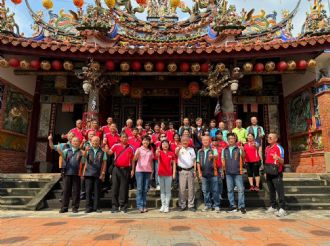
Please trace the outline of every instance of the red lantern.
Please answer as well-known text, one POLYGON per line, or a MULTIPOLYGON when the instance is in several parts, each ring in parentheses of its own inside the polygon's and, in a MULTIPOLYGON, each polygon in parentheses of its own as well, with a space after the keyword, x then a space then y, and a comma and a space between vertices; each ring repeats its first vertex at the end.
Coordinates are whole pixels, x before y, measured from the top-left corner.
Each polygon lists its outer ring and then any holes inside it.
POLYGON ((18 68, 20 65, 20 61, 19 60, 15 58, 11 58, 11 60, 10 58, 8 62, 9 66, 10 66, 14 68, 18 68))
POLYGON ((58 60, 54 60, 51 64, 52 68, 55 70, 61 70, 62 68, 62 63, 58 60))
POLYGON ((136 61, 133 61, 132 64, 132 70, 137 72, 141 70, 142 66, 140 62, 136 61))
POLYGON ((19 4, 23 1, 21 0, 11 0, 12 3, 17 4, 19 4))
POLYGON ((112 71, 116 70, 115 69, 115 63, 113 61, 109 60, 110 61, 107 61, 105 65, 107 70, 112 71))
POLYGON ((195 95, 196 94, 199 92, 199 84, 196 82, 191 82, 188 87, 189 90, 191 94, 195 95))
POLYGON ((165 68, 165 64, 162 62, 157 62, 156 65, 156 71, 159 72, 163 72, 165 68))
POLYGON ((302 70, 306 70, 308 65, 306 60, 299 60, 297 63, 297 69, 302 70))
POLYGON ((127 83, 121 83, 120 86, 120 93, 125 96, 129 94, 130 92, 130 85, 127 83))
POLYGON ((180 64, 180 71, 183 72, 188 72, 190 68, 189 63, 185 62, 184 62, 180 64))
POLYGON ((277 65, 277 70, 281 72, 282 72, 286 70, 288 66, 286 62, 284 61, 280 61, 277 65))
POLYGON ((30 63, 30 64, 33 69, 38 69, 36 70, 40 69, 40 61, 38 60, 32 60, 30 63))
POLYGON ((82 7, 84 4, 84 0, 73 0, 74 5, 79 8, 83 8, 82 7))
POLYGON ((254 68, 256 72, 259 72, 257 73, 262 72, 264 71, 264 64, 262 63, 257 63, 254 68))
POLYGON ((208 64, 210 63, 203 63, 201 66, 200 71, 204 73, 209 72, 210 65, 208 64))

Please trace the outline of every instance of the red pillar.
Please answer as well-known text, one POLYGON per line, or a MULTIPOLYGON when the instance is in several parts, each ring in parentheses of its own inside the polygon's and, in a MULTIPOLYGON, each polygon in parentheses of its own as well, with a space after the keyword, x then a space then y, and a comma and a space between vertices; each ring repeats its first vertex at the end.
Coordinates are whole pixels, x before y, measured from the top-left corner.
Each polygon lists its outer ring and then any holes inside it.
POLYGON ((330 77, 326 77, 328 78, 323 78, 317 83, 317 87, 318 93, 317 95, 318 99, 319 111, 321 123, 322 135, 322 141, 324 148, 325 166, 326 172, 330 172, 330 77))

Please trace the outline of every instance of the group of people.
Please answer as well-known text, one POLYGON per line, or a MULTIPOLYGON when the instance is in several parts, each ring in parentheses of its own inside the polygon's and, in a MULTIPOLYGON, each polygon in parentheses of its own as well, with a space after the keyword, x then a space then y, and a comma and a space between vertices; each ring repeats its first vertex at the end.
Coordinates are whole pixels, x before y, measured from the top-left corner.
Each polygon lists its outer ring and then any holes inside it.
POLYGON ((269 190, 271 206, 265 212, 274 213, 278 216, 286 216, 284 195, 283 178, 284 150, 278 143, 278 135, 272 132, 267 135, 267 148, 263 151, 265 135, 263 127, 259 126, 256 116, 251 118, 251 125, 244 129, 240 119, 236 120, 234 129, 228 131, 224 122, 219 122, 218 126, 216 120, 211 120, 207 128, 203 123, 203 119, 197 118, 193 127, 188 118, 184 118, 182 125, 177 131, 171 123, 167 125, 163 122, 152 127, 148 124, 143 124, 143 119, 137 119, 135 127, 132 120, 128 119, 125 126, 119 131, 111 116, 107 117, 107 125, 100 128, 97 121, 91 121, 84 129, 81 120, 76 120, 76 126, 61 138, 67 138, 68 142, 54 145, 52 135, 48 137, 50 147, 60 154, 59 164, 63 175, 63 195, 60 213, 68 212, 70 196, 72 197, 72 212, 78 212, 81 193, 86 195, 86 213, 94 212, 100 212, 100 202, 101 184, 107 180, 111 180, 112 202, 112 213, 121 212, 126 213, 128 208, 128 195, 130 182, 137 187, 136 207, 142 213, 147 212, 147 194, 152 185, 160 191, 161 205, 160 212, 168 213, 170 209, 171 191, 173 187, 172 182, 178 186, 179 196, 179 209, 195 212, 195 179, 200 178, 202 186, 202 192, 205 206, 202 211, 211 211, 220 212, 224 181, 226 182, 229 205, 228 212, 237 212, 246 213, 243 172, 246 167, 251 191, 259 192, 260 188, 260 171, 264 172, 269 190), (234 191, 238 192, 238 204, 235 203, 234 191), (277 205, 276 192, 278 199, 277 205))

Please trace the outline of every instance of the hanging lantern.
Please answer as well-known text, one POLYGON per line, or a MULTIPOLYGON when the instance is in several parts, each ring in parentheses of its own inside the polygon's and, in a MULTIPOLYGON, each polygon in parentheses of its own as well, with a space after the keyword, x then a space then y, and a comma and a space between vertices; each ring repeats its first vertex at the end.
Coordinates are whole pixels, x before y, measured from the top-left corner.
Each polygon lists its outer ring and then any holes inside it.
POLYGON ((21 60, 23 61, 20 61, 20 66, 21 68, 26 70, 30 68, 30 63, 25 60, 21 60))
POLYGON ((114 71, 115 69, 115 63, 112 61, 110 60, 106 62, 105 66, 108 71, 114 71))
POLYGON ((156 65, 156 71, 159 72, 163 72, 165 69, 165 64, 162 62, 157 62, 156 65))
POLYGON ((20 61, 16 58, 11 58, 11 60, 10 58, 8 62, 9 66, 10 66, 14 68, 18 68, 20 65, 20 61))
POLYGON ((114 8, 116 4, 116 0, 104 0, 105 3, 108 7, 110 9, 114 8))
POLYGON ((287 62, 288 67, 287 68, 288 71, 292 71, 296 69, 296 62, 292 60, 291 60, 287 62))
POLYGON ((59 60, 55 60, 51 63, 51 67, 55 70, 57 70, 57 71, 62 69, 62 64, 59 60))
POLYGON ((254 91, 258 91, 262 90, 263 86, 263 83, 262 76, 258 75, 253 75, 255 76, 251 76, 251 90, 254 91))
POLYGON ((306 60, 299 60, 297 63, 297 69, 302 70, 306 70, 308 65, 306 60))
POLYGON ((257 63, 254 68, 256 72, 259 72, 257 73, 262 72, 264 71, 264 64, 262 63, 257 63))
POLYGON ((317 64, 316 60, 312 59, 310 60, 309 60, 308 64, 308 68, 313 69, 315 68, 317 64))
POLYGON ((147 3, 147 1, 145 0, 136 0, 136 2, 140 5, 145 6, 147 3))
POLYGON ((185 62, 184 62, 180 64, 180 71, 183 72, 188 72, 190 68, 189 63, 185 62))
POLYGON ((8 61, 6 59, 2 58, 0 60, 0 67, 3 68, 8 68, 9 66, 8 61))
POLYGON ((271 72, 275 70, 276 66, 274 62, 272 61, 270 61, 265 64, 265 69, 267 72, 271 72))
POLYGON ((72 62, 70 61, 65 61, 63 64, 63 68, 67 71, 72 71, 74 68, 74 66, 72 62))
POLYGON ((134 98, 138 99, 142 98, 143 93, 143 89, 141 88, 134 87, 131 89, 131 93, 130 93, 132 98, 134 98))
POLYGON ((189 90, 192 95, 194 95, 198 93, 199 91, 199 86, 198 82, 191 82, 188 87, 189 90))
POLYGON ((220 71, 218 72, 223 73, 225 71, 226 67, 224 63, 218 63, 216 66, 217 71, 220 71))
POLYGON ((120 86, 120 93, 125 96, 129 94, 130 92, 130 85, 127 83, 121 83, 120 86))
POLYGON ((238 87, 238 81, 237 80, 233 80, 230 84, 230 88, 232 93, 235 94, 237 93, 238 87))
POLYGON ((22 0, 11 0, 11 2, 17 5, 22 3, 22 0))
POLYGON ((120 67, 121 71, 125 72, 129 71, 130 67, 129 63, 125 62, 122 62, 120 65, 120 67))
POLYGON ((169 63, 167 67, 169 72, 176 72, 177 68, 177 65, 174 63, 169 63))
POLYGON ((90 91, 92 87, 91 83, 87 80, 85 80, 84 79, 83 84, 82 86, 85 93, 85 94, 89 94, 90 91))
POLYGON ((177 8, 180 4, 180 0, 170 0, 170 4, 172 8, 177 8))
POLYGON ((153 63, 149 62, 148 62, 144 64, 144 67, 145 71, 150 72, 154 71, 153 70, 153 63))
POLYGON ((141 63, 137 61, 133 61, 131 65, 132 66, 132 70, 136 72, 140 71, 142 67, 141 63))
POLYGON ((282 72, 286 70, 288 66, 286 62, 284 61, 280 61, 277 65, 277 70, 281 72, 282 72))
POLYGON ((74 5, 79 8, 83 8, 82 7, 84 4, 84 0, 73 0, 74 5))
POLYGON ((32 60, 30 63, 30 64, 33 69, 38 69, 36 70, 40 69, 40 61, 38 60, 32 60))
POLYGON ((201 72, 205 73, 209 72, 210 64, 208 63, 203 63, 200 67, 201 72))
POLYGON ((42 4, 44 8, 49 9, 53 8, 53 4, 52 0, 42 0, 42 4))
POLYGON ((200 64, 198 63, 193 63, 191 66, 191 71, 194 72, 199 72, 201 68, 200 64))
POLYGON ((252 72, 253 70, 253 64, 249 62, 248 62, 244 64, 243 67, 243 71, 246 73, 252 72))
POLYGON ((49 61, 44 60, 44 61, 41 62, 41 68, 44 70, 49 71, 51 69, 51 65, 49 61))
POLYGON ((100 70, 101 66, 99 62, 95 61, 94 60, 90 66, 93 70, 98 71, 100 70))

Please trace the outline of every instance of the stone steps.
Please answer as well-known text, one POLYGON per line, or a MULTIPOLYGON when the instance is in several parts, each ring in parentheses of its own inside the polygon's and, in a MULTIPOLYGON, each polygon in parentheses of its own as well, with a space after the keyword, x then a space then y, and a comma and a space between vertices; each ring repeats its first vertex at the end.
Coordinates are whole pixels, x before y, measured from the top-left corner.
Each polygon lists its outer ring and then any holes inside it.
POLYGON ((2 181, 1 179, 0 183, 0 187, 5 188, 41 188, 45 186, 49 181, 39 181, 21 180, 12 180, 2 181))
POLYGON ((286 194, 286 201, 289 203, 329 203, 330 201, 330 194, 291 194, 286 194))
POLYGON ((285 194, 300 194, 298 193, 307 194, 319 194, 326 193, 330 194, 330 186, 286 186, 284 187, 285 191, 285 194))
POLYGON ((0 205, 23 205, 28 203, 35 197, 33 196, 3 196, 1 197, 0 198, 0 205))
POLYGON ((19 196, 30 195, 34 196, 35 195, 39 192, 40 192, 41 188, 0 188, 0 196, 19 196))

